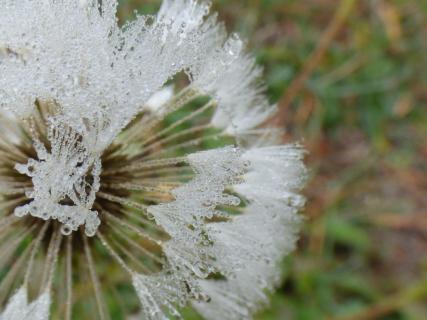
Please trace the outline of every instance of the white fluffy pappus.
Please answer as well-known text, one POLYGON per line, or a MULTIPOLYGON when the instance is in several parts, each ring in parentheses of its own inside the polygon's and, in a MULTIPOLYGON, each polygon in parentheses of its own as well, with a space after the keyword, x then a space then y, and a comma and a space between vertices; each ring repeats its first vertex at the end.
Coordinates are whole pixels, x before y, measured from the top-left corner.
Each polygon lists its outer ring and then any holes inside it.
MULTIPOLYGON (((114 0, 0 0, 0 204, 5 209, 0 219, 1 253, 0 268, 12 265, 0 282, 1 320, 36 320, 84 318, 111 319, 107 301, 114 301, 110 288, 128 286, 135 290, 143 319, 156 320, 180 317, 180 308, 190 305, 207 319, 248 319, 268 302, 266 291, 273 290, 280 278, 278 263, 294 248, 301 220, 297 214, 305 202, 300 193, 307 174, 303 163, 304 149, 297 145, 270 145, 277 137, 277 128, 259 127, 277 110, 265 97, 261 69, 245 50, 244 42, 236 35, 229 36, 214 15, 209 15, 210 2, 200 0, 164 0, 157 16, 140 16, 120 27, 116 17, 118 2, 114 0), (171 81, 180 73, 188 75, 188 85, 176 93, 171 81), (80 299, 76 291, 89 282, 94 292, 80 299), (108 273, 102 265, 114 262, 120 272, 108 273)), ((127 318, 135 307, 123 304, 122 316, 127 318)))

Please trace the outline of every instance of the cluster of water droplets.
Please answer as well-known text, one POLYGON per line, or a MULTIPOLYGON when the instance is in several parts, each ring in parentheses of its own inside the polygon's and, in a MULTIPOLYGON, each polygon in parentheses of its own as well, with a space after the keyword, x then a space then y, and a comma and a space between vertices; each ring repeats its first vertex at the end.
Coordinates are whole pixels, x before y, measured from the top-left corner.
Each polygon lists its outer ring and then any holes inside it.
POLYGON ((46 316, 49 312, 51 301, 50 293, 46 291, 41 295, 33 302, 29 303, 28 295, 26 287, 21 287, 14 295, 9 302, 5 310, 0 315, 0 320, 47 320, 46 316))
MULTIPOLYGON (((29 215, 46 220, 55 219, 63 224, 62 233, 67 235, 83 225, 87 236, 95 235, 100 224, 97 212, 92 209, 100 184, 101 163, 100 157, 117 136, 144 108, 146 102, 176 74, 185 70, 196 89, 211 95, 219 105, 211 123, 231 135, 246 135, 270 116, 275 109, 263 95, 264 87, 259 81, 261 70, 255 64, 255 60, 244 52, 244 44, 236 35, 228 36, 223 25, 218 24, 215 16, 207 17, 209 6, 207 2, 192 0, 164 0, 157 17, 139 17, 120 29, 116 17, 117 0, 0 0, 0 108, 11 110, 21 117, 31 115, 36 100, 53 101, 58 107, 58 114, 48 125, 49 147, 34 138, 37 158, 17 165, 15 169, 31 178, 34 188, 26 194, 31 202, 14 210, 17 216, 29 215)), ((234 147, 229 147, 188 155, 186 159, 196 174, 193 179, 172 191, 175 201, 146 207, 135 207, 145 211, 170 236, 170 240, 160 243, 167 261, 161 274, 147 276, 133 272, 132 281, 142 305, 143 317, 150 320, 167 319, 168 314, 178 315, 177 306, 183 306, 190 298, 195 298, 198 310, 209 319, 225 319, 248 318, 259 300, 265 299, 264 289, 271 288, 275 265, 284 252, 288 252, 295 241, 293 233, 283 225, 293 226, 292 219, 304 199, 297 195, 304 169, 299 148, 284 148, 256 149, 248 152, 234 147), (247 202, 238 217, 228 215, 221 207, 238 207, 243 197, 247 202), (218 272, 226 278, 218 282, 208 277, 218 272), (231 185, 239 196, 227 192, 231 185)), ((25 297, 17 294, 9 303, 27 308, 25 297)))
POLYGON ((206 299, 206 295, 202 292, 197 279, 203 279, 220 270, 215 260, 221 260, 221 257, 215 257, 209 232, 206 221, 216 216, 224 216, 228 214, 217 210, 217 206, 239 206, 240 198, 225 193, 225 188, 239 181, 239 177, 244 173, 247 167, 241 159, 241 152, 232 146, 226 148, 196 153, 188 156, 188 160, 196 175, 192 180, 173 191, 175 201, 149 207, 148 211, 154 218, 157 224, 161 226, 172 238, 161 246, 168 261, 163 273, 154 278, 138 275, 133 278, 134 286, 140 298, 147 319, 164 319, 166 311, 177 315, 174 305, 183 305, 189 298, 206 299))
POLYGON ((177 73, 185 70, 193 80, 195 85, 216 97, 222 106, 213 122, 218 125, 227 128, 232 116, 240 129, 244 129, 263 120, 272 109, 259 96, 262 88, 256 85, 261 72, 254 65, 254 60, 244 54, 242 41, 234 34, 228 39, 223 26, 217 23, 215 16, 205 18, 209 11, 209 2, 191 0, 165 1, 156 17, 140 16, 120 29, 117 24, 116 14, 117 0, 98 1, 34 0, 11 1, 1 0, 0 25, 0 107, 12 110, 22 116, 30 114, 36 99, 53 100, 60 106, 69 124, 78 131, 83 119, 107 119, 102 132, 103 140, 102 147, 107 147, 124 127, 141 111, 146 101, 177 73), (251 117, 246 114, 250 108, 251 112, 251 117))
POLYGON ((49 152, 44 144, 39 141, 35 140, 34 145, 37 155, 37 159, 31 159, 25 164, 17 164, 16 169, 22 174, 29 176, 32 180, 33 190, 27 192, 27 197, 34 200, 28 204, 16 208, 14 212, 16 216, 21 217, 29 214, 32 216, 46 220, 55 219, 63 223, 62 232, 67 235, 84 225, 86 234, 90 237, 94 235, 100 223, 97 212, 91 210, 100 186, 101 163, 100 158, 93 155, 81 141, 81 136, 68 126, 64 124, 49 125, 48 138, 51 146, 49 152), (88 175, 92 181, 88 183, 88 175))
POLYGON ((280 280, 280 264, 284 256, 294 249, 300 222, 297 212, 304 203, 303 198, 298 193, 306 177, 306 171, 302 161, 304 152, 299 146, 291 145, 256 148, 242 152, 241 161, 248 164, 241 183, 237 183, 233 187, 247 202, 244 214, 233 217, 232 223, 222 222, 209 224, 207 228, 213 242, 212 255, 218 258, 217 269, 226 276, 226 280, 219 280, 205 279, 200 281, 200 287, 211 298, 209 302, 203 301, 194 301, 193 305, 206 319, 223 319, 227 320, 242 319, 251 319, 253 314, 269 301, 265 290, 273 290, 280 280))
POLYGON ((153 276, 146 276, 138 274, 133 274, 132 281, 135 289, 141 302, 142 312, 144 319, 151 320, 159 320, 168 319, 167 314, 171 315, 178 318, 181 317, 177 307, 184 307, 187 301, 187 296, 185 293, 187 289, 184 283, 174 274, 161 273, 161 274, 153 276))

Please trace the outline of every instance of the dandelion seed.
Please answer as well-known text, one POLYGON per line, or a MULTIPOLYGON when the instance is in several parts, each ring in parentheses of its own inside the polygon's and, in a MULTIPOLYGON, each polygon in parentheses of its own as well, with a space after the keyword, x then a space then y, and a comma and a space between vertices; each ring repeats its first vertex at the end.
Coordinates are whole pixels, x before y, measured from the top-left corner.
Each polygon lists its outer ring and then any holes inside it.
POLYGON ((119 28, 116 17, 117 0, 0 0, 0 205, 2 209, 0 220, 0 300, 2 320, 93 319, 127 318, 139 308, 143 319, 166 319, 180 316, 180 308, 190 305, 207 319, 247 319, 267 301, 266 290, 273 290, 278 280, 278 263, 294 246, 299 223, 297 212, 305 200, 298 194, 304 182, 303 150, 298 145, 279 145, 275 128, 258 128, 275 110, 264 97, 260 70, 244 49, 243 42, 235 35, 228 37, 224 29, 209 12, 209 3, 195 0, 164 0, 156 17, 140 16, 119 28), (188 76, 189 85, 183 88, 170 86, 170 80, 182 72, 188 76))

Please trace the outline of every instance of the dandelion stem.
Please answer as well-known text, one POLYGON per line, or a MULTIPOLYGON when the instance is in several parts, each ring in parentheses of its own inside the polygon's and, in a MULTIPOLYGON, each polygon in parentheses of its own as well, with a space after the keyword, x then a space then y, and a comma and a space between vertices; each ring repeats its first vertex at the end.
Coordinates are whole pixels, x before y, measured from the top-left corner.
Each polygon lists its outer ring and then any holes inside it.
POLYGON ((65 320, 71 320, 72 310, 72 248, 72 234, 68 236, 66 246, 66 287, 67 293, 66 302, 65 307, 66 305, 65 314, 65 320))
POLYGON ((147 240, 154 242, 154 243, 159 244, 159 241, 153 238, 145 232, 145 230, 133 225, 130 223, 122 219, 116 217, 107 211, 104 210, 103 213, 110 219, 134 232, 141 237, 147 240))
POLYGON ((36 226, 34 225, 29 228, 25 229, 24 230, 21 234, 17 235, 13 240, 8 239, 8 240, 2 248, 1 247, 0 254, 0 259, 4 259, 6 257, 10 254, 14 252, 21 242, 34 230, 36 226))
POLYGON ((43 269, 43 273, 40 287, 39 294, 42 294, 45 289, 46 289, 48 282, 48 277, 50 276, 49 271, 52 262, 55 249, 56 238, 56 234, 58 231, 56 228, 52 233, 47 252, 45 260, 43 269))
POLYGON ((221 133, 217 133, 200 137, 193 139, 187 141, 179 144, 175 144, 172 146, 164 148, 161 149, 141 158, 141 160, 150 160, 154 157, 158 157, 164 154, 166 154, 172 151, 176 151, 182 148, 193 146, 197 146, 203 142, 204 141, 210 139, 219 139, 219 138, 227 136, 228 135, 224 132, 219 132, 221 133))
POLYGON ((120 245, 119 241, 113 240, 111 240, 112 243, 124 253, 137 265, 142 269, 144 273, 151 273, 152 271, 147 267, 127 249, 121 244, 120 245))
POLYGON ((175 95, 174 99, 164 105, 155 113, 151 115, 144 117, 132 126, 128 131, 129 132, 126 136, 122 138, 122 143, 128 143, 131 141, 138 141, 140 137, 146 137, 147 133, 163 121, 166 116, 174 112, 183 107, 191 101, 202 95, 193 88, 186 87, 175 95))
POLYGON ((47 229, 50 224, 50 221, 46 221, 43 225, 39 232, 32 248, 30 257, 28 263, 26 272, 24 280, 24 286, 28 286, 32 272, 33 272, 34 261, 40 247, 41 242, 45 235, 47 229))
POLYGON ((128 206, 146 213, 148 206, 145 205, 137 202, 135 202, 126 198, 121 197, 112 195, 104 192, 98 192, 98 196, 104 199, 127 206, 128 206))
POLYGON ((130 172, 134 172, 135 170, 142 169, 147 169, 171 165, 186 164, 188 161, 187 157, 178 157, 176 158, 171 158, 158 160, 154 160, 137 162, 131 164, 123 167, 119 169, 109 170, 107 170, 103 173, 106 175, 121 173, 130 172))
POLYGON ((163 188, 150 186, 134 183, 108 183, 110 184, 105 184, 104 186, 111 189, 120 190, 136 191, 153 192, 161 193, 166 194, 171 194, 163 188))
POLYGON ((205 124, 207 125, 202 125, 190 128, 191 129, 183 130, 181 131, 171 135, 159 140, 145 148, 143 154, 148 154, 146 153, 161 146, 164 144, 168 143, 173 140, 190 134, 194 134, 200 131, 206 130, 214 127, 210 124, 205 124))
POLYGON ((106 320, 107 318, 105 310, 105 303, 102 294, 101 288, 98 277, 97 276, 93 259, 91 251, 88 242, 87 238, 83 233, 82 236, 84 244, 84 248, 90 274, 91 279, 93 286, 99 314, 101 320, 106 320))
POLYGON ((132 219, 136 220, 137 222, 154 229, 154 230, 159 231, 161 232, 162 230, 158 225, 149 219, 129 210, 123 210, 122 212, 127 216, 132 219))
POLYGON ((5 228, 6 228, 20 220, 20 218, 14 215, 9 215, 0 219, 0 232, 5 228))
POLYGON ((50 268, 48 281, 46 287, 47 290, 50 290, 51 288, 59 258, 59 250, 61 245, 62 239, 62 234, 58 229, 56 233, 55 244, 52 259, 50 268))
POLYGON ((100 240, 102 244, 107 250, 108 253, 118 262, 121 267, 131 275, 133 275, 134 272, 130 269, 121 257, 114 251, 100 231, 98 229, 97 234, 97 235, 100 240))
POLYGON ((0 305, 4 305, 3 304, 9 292, 9 289, 15 279, 16 276, 26 261, 27 257, 30 252, 31 248, 30 244, 21 255, 13 262, 12 266, 8 269, 7 273, 1 281, 0 290, 0 305))
POLYGON ((156 176, 161 175, 165 175, 163 176, 173 173, 180 173, 180 171, 183 171, 188 174, 193 172, 191 168, 187 165, 183 166, 178 166, 162 168, 157 168, 147 169, 142 172, 139 172, 135 173, 135 178, 139 178, 148 177, 155 175, 156 176))
POLYGON ((112 224, 111 223, 112 230, 134 248, 150 258, 160 264, 164 264, 163 260, 147 250, 142 246, 138 244, 121 230, 112 224))
POLYGON ((197 116, 201 114, 210 108, 215 106, 218 104, 213 100, 212 100, 205 104, 205 105, 179 120, 172 123, 171 124, 154 135, 150 136, 147 140, 143 141, 141 145, 146 146, 148 145, 160 137, 171 131, 179 126, 184 123, 193 119, 197 116))

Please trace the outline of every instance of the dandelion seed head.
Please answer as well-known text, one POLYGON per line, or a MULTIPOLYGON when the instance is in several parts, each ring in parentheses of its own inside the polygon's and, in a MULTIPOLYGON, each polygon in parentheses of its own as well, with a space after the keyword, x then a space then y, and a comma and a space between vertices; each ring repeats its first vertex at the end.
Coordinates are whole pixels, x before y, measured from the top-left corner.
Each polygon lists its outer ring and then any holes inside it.
MULTIPOLYGON (((0 184, 0 205, 4 212, 0 219, 0 237, 2 244, 0 267, 11 266, 0 281, 0 319, 50 319, 79 317, 108 319, 111 311, 106 299, 119 299, 116 291, 123 287, 134 289, 143 319, 153 320, 180 317, 180 308, 190 304, 206 319, 247 319, 267 301, 265 290, 273 290, 279 279, 277 265, 294 246, 300 220, 297 213, 305 201, 299 194, 305 179, 302 148, 296 145, 279 145, 276 129, 259 127, 277 110, 265 99, 262 71, 245 51, 245 43, 235 33, 229 36, 214 14, 209 16, 210 2, 194 0, 164 0, 157 16, 140 16, 120 27, 116 19, 117 0, 0 0, 0 184), (186 74, 185 86, 171 85, 175 77, 186 74), (101 265, 107 261, 121 272, 105 271, 101 265), (88 283, 94 294, 82 293, 81 287, 88 283)), ((131 300, 121 311, 126 318, 135 307, 131 300)))

